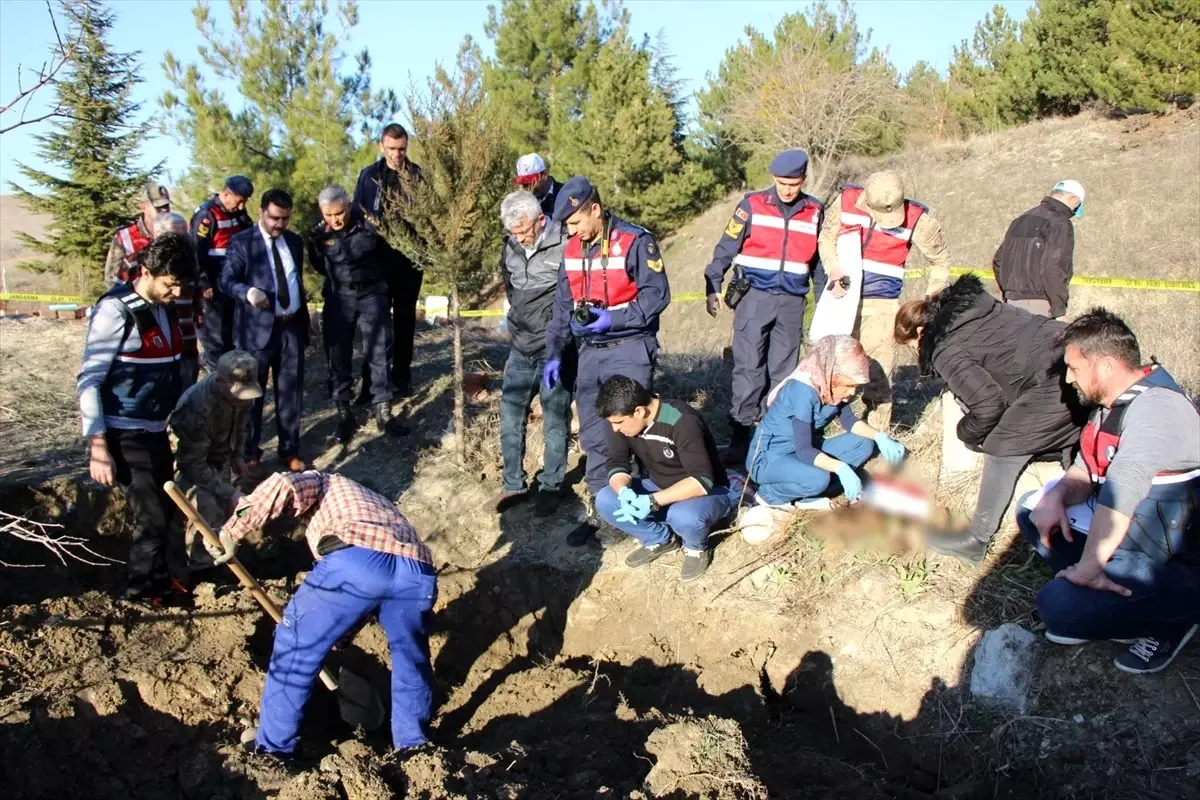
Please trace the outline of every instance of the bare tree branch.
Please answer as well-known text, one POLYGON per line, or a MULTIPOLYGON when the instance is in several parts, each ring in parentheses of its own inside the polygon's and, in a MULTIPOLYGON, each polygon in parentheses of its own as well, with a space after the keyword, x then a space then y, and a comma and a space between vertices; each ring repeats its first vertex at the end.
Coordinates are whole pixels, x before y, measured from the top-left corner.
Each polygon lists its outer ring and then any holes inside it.
MULTIPOLYGON (((41 523, 0 511, 0 533, 24 541, 32 542, 48 549, 65 567, 67 559, 94 566, 104 566, 125 563, 94 552, 87 545, 87 540, 79 537, 51 534, 52 529, 64 529, 61 524, 41 523)), ((16 564, 0 561, 0 566, 14 568, 31 568, 44 567, 46 564, 16 564)))
POLYGON ((0 135, 21 127, 34 124, 51 118, 67 116, 59 103, 49 113, 28 120, 25 115, 29 104, 35 94, 44 87, 55 83, 56 77, 63 67, 73 59, 81 41, 81 36, 68 43, 64 43, 49 1, 46 0, 46 7, 54 32, 56 43, 51 60, 44 63, 36 73, 34 83, 26 89, 23 85, 22 76, 22 65, 18 64, 17 71, 18 93, 12 100, 0 107, 0 115, 8 112, 24 101, 18 121, 4 126, 0 128, 0 135))

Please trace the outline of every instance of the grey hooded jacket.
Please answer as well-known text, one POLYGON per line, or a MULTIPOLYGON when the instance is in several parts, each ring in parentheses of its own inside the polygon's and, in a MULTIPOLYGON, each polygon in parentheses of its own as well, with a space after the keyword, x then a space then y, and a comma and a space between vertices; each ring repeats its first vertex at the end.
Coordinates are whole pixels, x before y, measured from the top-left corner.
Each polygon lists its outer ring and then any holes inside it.
POLYGON ((560 224, 547 220, 547 226, 532 255, 527 256, 524 248, 511 236, 506 236, 502 247, 501 264, 509 304, 508 321, 512 347, 527 357, 539 357, 545 350, 545 331, 551 319, 557 282, 567 238, 560 224))

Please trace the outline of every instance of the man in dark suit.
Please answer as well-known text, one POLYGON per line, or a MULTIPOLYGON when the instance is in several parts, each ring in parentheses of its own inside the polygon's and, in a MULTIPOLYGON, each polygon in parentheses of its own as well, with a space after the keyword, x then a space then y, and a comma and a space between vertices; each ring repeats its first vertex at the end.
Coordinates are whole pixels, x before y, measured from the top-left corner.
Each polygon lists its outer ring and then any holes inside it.
MULTIPOLYGON (((309 319, 302 279, 303 247, 301 237, 287 229, 292 213, 292 198, 285 190, 273 189, 262 194, 258 226, 235 235, 230 241, 219 281, 220 288, 232 300, 234 307, 234 344, 236 348, 254 353, 258 361, 260 386, 266 387, 268 372, 273 375, 280 460, 287 469, 296 472, 305 470, 306 466, 299 456, 304 354, 309 338, 309 319)), ((251 407, 245 440, 245 457, 249 471, 260 473, 263 400, 260 396, 251 407)))

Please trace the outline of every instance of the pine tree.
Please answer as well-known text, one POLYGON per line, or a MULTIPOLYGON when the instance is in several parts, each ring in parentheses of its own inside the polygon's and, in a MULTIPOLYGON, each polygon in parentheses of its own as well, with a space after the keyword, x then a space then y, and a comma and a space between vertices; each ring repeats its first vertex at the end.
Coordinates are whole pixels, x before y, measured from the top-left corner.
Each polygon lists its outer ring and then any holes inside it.
POLYGON ((1117 109, 1161 111, 1193 103, 1200 94, 1200 4, 1195 0, 1118 0, 1114 5, 1108 24, 1108 42, 1103 58, 1104 69, 1095 82, 1096 95, 1117 109))
POLYGON ((454 327, 454 393, 455 429, 460 460, 465 460, 463 374, 460 314, 460 296, 475 293, 493 276, 503 232, 497 212, 503 197, 511 188, 511 165, 504 145, 508 138, 507 116, 497 103, 489 100, 484 90, 482 57, 468 37, 460 51, 453 73, 438 66, 424 91, 413 90, 405 97, 414 139, 422 143, 422 179, 410 182, 403 175, 401 189, 384 204, 389 213, 377 221, 384 236, 395 248, 411 256, 433 283, 450 286, 450 314, 454 327))
POLYGON ((24 265, 37 270, 49 270, 64 276, 80 294, 90 294, 100 286, 104 260, 115 228, 128 222, 135 212, 134 193, 161 165, 145 172, 136 168, 137 152, 147 133, 147 124, 135 122, 140 106, 130 99, 131 88, 137 84, 137 53, 114 53, 106 39, 116 17, 97 0, 65 0, 61 6, 73 38, 80 42, 63 78, 55 82, 56 101, 63 111, 50 132, 36 135, 38 156, 55 171, 17 164, 26 185, 8 184, 26 209, 52 217, 43 239, 18 232, 21 242, 34 252, 51 256, 49 261, 24 265), (43 190, 36 194, 26 188, 31 184, 43 190))
POLYGON ((393 93, 371 91, 369 54, 364 50, 355 57, 351 69, 338 43, 357 22, 357 7, 353 0, 340 1, 335 9, 340 28, 327 24, 330 11, 327 2, 272 0, 252 7, 248 0, 231 0, 232 32, 226 36, 217 30, 208 1, 196 0, 193 16, 206 44, 198 50, 204 69, 195 64, 185 66, 169 51, 162 66, 174 88, 161 97, 169 131, 190 148, 193 166, 182 182, 191 196, 203 197, 217 189, 229 174, 246 174, 259 190, 282 187, 294 195, 297 217, 292 226, 302 229, 317 218, 316 195, 328 183, 352 185, 361 161, 360 154, 398 107, 393 93), (236 110, 220 91, 206 86, 205 72, 236 83, 244 105, 236 110))
POLYGON ((1112 12, 1113 0, 1040 0, 1021 29, 1021 42, 1032 54, 1037 96, 1036 107, 1038 116, 1074 114, 1096 98, 1096 80, 1104 70, 1105 50, 1108 43, 1108 22, 1112 12))
POLYGON ((977 25, 971 43, 964 41, 955 49, 949 72, 951 78, 965 90, 954 97, 959 110, 975 121, 978 127, 989 130, 1028 121, 1036 115, 1036 87, 1034 73, 1035 61, 1029 46, 1020 39, 1020 26, 1007 13, 1003 7, 998 5, 977 25))

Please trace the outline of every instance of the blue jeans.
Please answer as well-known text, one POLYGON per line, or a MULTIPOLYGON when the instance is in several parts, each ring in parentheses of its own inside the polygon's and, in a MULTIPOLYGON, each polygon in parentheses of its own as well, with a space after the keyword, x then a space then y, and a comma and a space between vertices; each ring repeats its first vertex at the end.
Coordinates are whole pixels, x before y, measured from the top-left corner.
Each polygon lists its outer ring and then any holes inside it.
POLYGON ((557 492, 564 478, 569 430, 568 418, 571 401, 571 390, 561 381, 549 390, 542 385, 543 357, 529 357, 511 348, 504 370, 500 413, 501 421, 501 448, 503 463, 503 488, 507 493, 525 490, 527 476, 524 469, 525 441, 527 413, 534 393, 539 392, 543 415, 543 468, 538 483, 543 490, 557 492))
MULTIPOLYGON (((750 477, 758 486, 758 496, 772 505, 786 504, 796 500, 821 496, 828 490, 833 474, 812 464, 803 463, 794 453, 763 453, 755 459, 752 448, 750 477)), ((875 442, 848 432, 815 443, 822 452, 856 468, 862 466, 874 454, 875 442)))
MULTIPOLYGON (((727 487, 713 487, 707 495, 671 504, 638 522, 629 523, 616 520, 615 515, 620 506, 616 492, 606 485, 595 497, 596 512, 603 520, 635 538, 645 547, 669 542, 672 532, 679 536, 685 548, 692 550, 706 550, 708 534, 716 524, 729 517, 737 507, 739 498, 727 487)), ((630 487, 639 494, 648 494, 662 489, 648 479, 634 478, 630 487)))
MULTIPOLYGON (((1187 565, 1176 559, 1159 563, 1140 550, 1120 548, 1105 567, 1105 573, 1115 582, 1131 590, 1131 597, 1078 586, 1065 579, 1056 578, 1044 586, 1036 596, 1037 609, 1048 630, 1063 636, 1091 640, 1139 638, 1143 637, 1176 638, 1193 624, 1200 623, 1200 565, 1187 565)), ((1018 525, 1023 536, 1055 573, 1076 563, 1082 557, 1086 536, 1076 532, 1071 543, 1055 532, 1049 550, 1041 545, 1037 529, 1030 520, 1030 511, 1022 507, 1017 516, 1018 525)))
POLYGON ((318 561, 287 606, 276 632, 261 704, 257 746, 267 751, 288 754, 297 746, 303 710, 323 662, 335 643, 367 614, 378 609, 380 623, 388 637, 392 665, 391 722, 394 747, 401 750, 427 742, 424 728, 432 714, 433 678, 428 642, 428 623, 437 594, 436 575, 431 567, 411 559, 358 547, 349 547, 332 553, 318 561))

